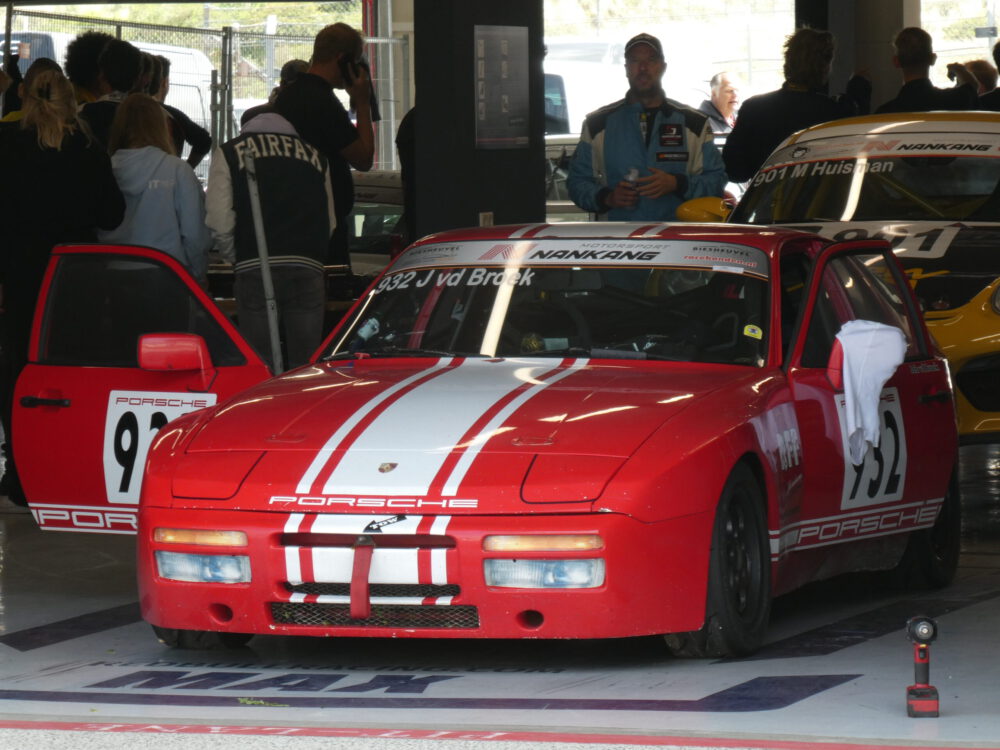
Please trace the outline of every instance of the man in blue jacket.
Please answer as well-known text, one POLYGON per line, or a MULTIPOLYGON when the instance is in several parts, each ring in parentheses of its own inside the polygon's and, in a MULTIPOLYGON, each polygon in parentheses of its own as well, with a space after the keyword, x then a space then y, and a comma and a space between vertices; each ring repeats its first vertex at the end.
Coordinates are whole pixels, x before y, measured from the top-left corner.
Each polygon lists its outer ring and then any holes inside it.
POLYGON ((580 207, 610 220, 667 221, 676 219, 676 208, 687 199, 706 196, 722 196, 727 179, 721 157, 714 142, 709 120, 703 113, 666 97, 660 83, 666 68, 661 42, 650 34, 639 34, 628 41, 625 50, 625 65, 629 88, 626 97, 588 115, 570 167, 568 186, 571 199, 580 207))

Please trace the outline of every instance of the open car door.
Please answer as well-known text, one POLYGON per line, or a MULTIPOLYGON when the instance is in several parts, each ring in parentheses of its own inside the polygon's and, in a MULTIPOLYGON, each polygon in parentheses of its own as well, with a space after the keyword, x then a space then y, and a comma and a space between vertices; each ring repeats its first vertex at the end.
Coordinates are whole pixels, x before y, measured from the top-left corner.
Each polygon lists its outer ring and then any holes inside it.
POLYGON ((781 540, 782 551, 810 555, 818 567, 832 544, 868 543, 870 552, 887 558, 902 552, 907 532, 931 528, 941 514, 947 523, 954 522, 957 497, 950 494, 950 479, 957 462, 958 440, 947 362, 933 346, 903 272, 887 244, 867 244, 863 241, 834 244, 820 254, 803 299, 803 318, 788 358, 788 370, 800 432, 805 494, 811 502, 785 517, 781 540), (847 428, 848 386, 875 429, 877 442, 860 441, 852 459, 847 428), (890 371, 879 392, 857 372, 890 371), (850 383, 847 378, 848 346, 854 349, 855 375, 850 383), (913 461, 909 457, 938 455, 939 461, 913 461), (894 349, 902 361, 888 354, 894 349))
POLYGON ((137 508, 146 455, 155 433, 171 420, 187 412, 211 405, 270 376, 270 371, 229 320, 175 259, 157 250, 119 245, 70 245, 54 248, 36 310, 28 360, 16 383, 12 420, 13 455, 24 494, 40 528, 110 533, 135 533, 137 508))

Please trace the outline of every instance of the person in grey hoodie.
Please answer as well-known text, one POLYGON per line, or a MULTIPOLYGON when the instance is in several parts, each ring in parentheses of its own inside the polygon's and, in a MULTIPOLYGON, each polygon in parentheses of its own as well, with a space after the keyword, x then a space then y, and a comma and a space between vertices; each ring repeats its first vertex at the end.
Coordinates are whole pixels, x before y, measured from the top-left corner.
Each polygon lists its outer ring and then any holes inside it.
POLYGON ((160 104, 147 94, 135 93, 126 97, 119 106, 112 125, 109 146, 114 174, 126 201, 125 219, 117 229, 98 232, 101 242, 148 246, 164 251, 179 260, 203 287, 207 282, 208 252, 212 245, 212 237, 205 223, 205 203, 203 190, 192 168, 174 154, 164 110, 160 104))

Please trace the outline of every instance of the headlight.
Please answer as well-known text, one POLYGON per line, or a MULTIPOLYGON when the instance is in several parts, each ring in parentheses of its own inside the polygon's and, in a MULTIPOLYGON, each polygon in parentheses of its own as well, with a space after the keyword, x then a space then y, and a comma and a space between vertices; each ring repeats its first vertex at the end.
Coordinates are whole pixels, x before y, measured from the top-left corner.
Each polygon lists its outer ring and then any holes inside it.
POLYGON ((600 559, 556 560, 527 560, 489 559, 484 561, 484 573, 486 584, 490 586, 521 588, 593 588, 603 585, 605 574, 605 561, 600 559))
POLYGON ((503 552, 585 550, 602 549, 603 541, 599 535, 537 535, 496 535, 488 536, 484 539, 483 546, 484 551, 503 552))
POLYGON ((224 583, 248 583, 251 579, 250 560, 248 556, 225 555, 211 555, 180 553, 157 550, 155 554, 159 576, 171 580, 189 582, 224 583))
POLYGON ((242 531, 157 528, 155 528, 153 536, 153 541, 163 543, 184 544, 218 546, 236 546, 241 547, 247 545, 247 534, 242 531))

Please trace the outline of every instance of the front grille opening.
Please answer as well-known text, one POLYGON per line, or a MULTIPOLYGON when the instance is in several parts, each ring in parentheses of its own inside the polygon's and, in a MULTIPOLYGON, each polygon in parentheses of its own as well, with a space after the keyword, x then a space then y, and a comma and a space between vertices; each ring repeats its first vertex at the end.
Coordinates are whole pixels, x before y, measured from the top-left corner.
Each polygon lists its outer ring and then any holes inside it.
POLYGON ((298 532, 300 533, 284 533, 279 536, 280 546, 309 547, 354 547, 360 536, 366 536, 376 547, 393 548, 454 548, 456 544, 454 538, 442 535, 373 533, 350 534, 298 532))
MULTIPOLYGON (((442 585, 424 584, 369 584, 369 596, 374 597, 417 597, 421 598, 442 597, 457 597, 460 592, 460 586, 453 584, 442 585)), ((350 583, 322 583, 309 582, 298 584, 285 584, 286 590, 292 593, 323 596, 350 596, 350 583)))
POLYGON ((473 606, 450 606, 442 607, 411 605, 372 605, 370 618, 362 619, 351 619, 349 605, 282 602, 271 602, 270 607, 275 624, 323 627, 370 627, 462 629, 479 628, 478 609, 473 606))

